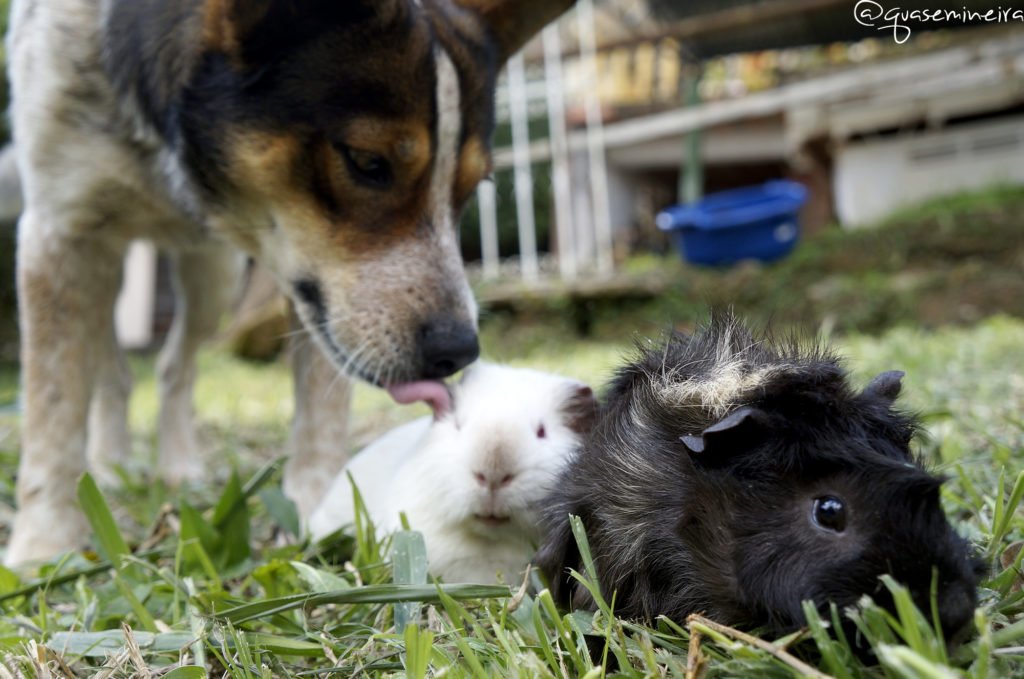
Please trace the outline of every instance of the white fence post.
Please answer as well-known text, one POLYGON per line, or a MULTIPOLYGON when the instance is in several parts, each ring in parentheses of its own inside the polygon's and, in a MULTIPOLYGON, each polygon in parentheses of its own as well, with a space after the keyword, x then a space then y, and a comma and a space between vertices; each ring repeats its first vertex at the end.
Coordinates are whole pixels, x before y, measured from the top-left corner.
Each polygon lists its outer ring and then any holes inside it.
POLYGON ((533 281, 539 277, 539 269, 536 242, 536 233, 532 184, 529 150, 529 123, 526 96, 525 71, 522 53, 512 57, 508 62, 507 68, 514 163, 514 183, 516 200, 521 272, 524 280, 533 281))
POLYGON ((553 194, 555 210, 559 273, 564 280, 576 278, 578 259, 573 221, 570 175, 561 60, 561 48, 558 26, 553 24, 543 29, 544 63, 551 156, 553 194))
POLYGON ((477 196, 480 225, 482 270, 484 278, 493 279, 499 277, 500 267, 497 220, 496 184, 493 179, 480 182, 477 188, 477 196))
POLYGON ((580 53, 585 74, 585 116, 593 216, 595 230, 598 272, 605 274, 611 273, 614 266, 613 243, 605 153, 603 125, 596 67, 596 43, 593 4, 592 0, 579 0, 577 7, 577 18, 579 27, 580 53))

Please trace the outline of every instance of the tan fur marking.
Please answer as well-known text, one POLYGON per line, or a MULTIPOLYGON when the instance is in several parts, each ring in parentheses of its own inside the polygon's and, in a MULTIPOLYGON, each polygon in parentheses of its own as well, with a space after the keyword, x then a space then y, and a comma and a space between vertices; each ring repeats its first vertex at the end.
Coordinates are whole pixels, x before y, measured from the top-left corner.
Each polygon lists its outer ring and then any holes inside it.
POLYGON ((469 195, 481 180, 488 176, 492 169, 492 162, 485 145, 479 136, 473 135, 464 145, 460 154, 458 172, 455 190, 456 204, 461 204, 469 195))
POLYGON ((751 371, 749 365, 741 360, 717 366, 715 374, 704 380, 689 380, 681 382, 668 382, 658 388, 658 395, 664 402, 677 406, 697 406, 708 409, 716 417, 722 417, 733 407, 740 404, 738 399, 748 394, 767 381, 779 368, 769 367, 751 371))
POLYGON ((206 0, 203 6, 202 44, 209 50, 223 52, 238 57, 245 32, 263 19, 269 6, 264 2, 241 10, 236 7, 237 0, 206 0))
POLYGON ((426 198, 426 180, 421 181, 429 164, 429 143, 414 132, 396 136, 391 125, 369 123, 361 129, 368 134, 360 148, 371 149, 381 142, 394 149, 403 141, 412 140, 414 154, 409 163, 421 166, 419 175, 395 165, 396 181, 391 189, 383 191, 363 187, 352 181, 337 151, 326 142, 313 161, 320 166, 316 171, 326 174, 333 194, 341 210, 340 215, 332 215, 296 177, 294 169, 296 162, 306 162, 301 155, 304 150, 298 139, 289 135, 246 132, 233 135, 230 166, 233 183, 252 192, 249 198, 273 207, 273 213, 282 229, 302 229, 295 237, 305 242, 311 251, 329 251, 340 261, 352 261, 368 259, 411 237, 417 226, 426 198), (420 157, 422 150, 427 152, 426 158, 420 157))
POLYGON ((258 188, 263 195, 277 193, 277 189, 268 191, 268 187, 275 187, 291 178, 291 164, 299 150, 298 140, 289 134, 269 134, 241 133, 232 136, 234 143, 230 153, 232 174, 239 186, 252 186, 258 188))

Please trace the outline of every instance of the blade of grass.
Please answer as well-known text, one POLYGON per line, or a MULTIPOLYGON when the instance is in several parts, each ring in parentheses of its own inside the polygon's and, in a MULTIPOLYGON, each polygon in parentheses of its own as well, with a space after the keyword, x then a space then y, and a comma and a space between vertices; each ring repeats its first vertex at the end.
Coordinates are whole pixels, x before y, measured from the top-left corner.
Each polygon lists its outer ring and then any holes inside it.
POLYGON ((584 673, 593 668, 588 654, 585 658, 579 652, 577 641, 558 612, 549 590, 542 590, 537 597, 537 601, 544 609, 558 633, 558 638, 562 642, 572 661, 577 674, 584 673))
POLYGON ((883 644, 876 648, 879 659, 886 667, 895 671, 898 675, 907 679, 959 679, 960 675, 953 670, 932 661, 917 653, 909 647, 883 644))
POLYGON ((324 648, 322 644, 305 640, 286 637, 279 635, 264 633, 247 632, 243 634, 247 644, 268 652, 276 654, 315 657, 324 657, 324 648))
POLYGON ((255 473, 251 476, 242 489, 242 501, 247 500, 263 488, 263 486, 273 478, 285 463, 288 458, 285 456, 281 456, 267 463, 255 473))
POLYGON ((1024 639, 1024 619, 1021 619, 992 633, 992 643, 994 648, 1001 648, 1024 639))
MULTIPOLYGON (((391 558, 392 562, 394 583, 404 585, 424 585, 427 581, 427 560, 425 543, 421 533, 413 531, 399 531, 392 536, 391 558)), ((395 630, 405 630, 408 625, 418 623, 421 609, 421 603, 413 601, 393 604, 395 630)))
MULTIPOLYGON (((270 615, 307 606, 316 606, 328 604, 382 604, 412 601, 435 603, 439 601, 438 593, 434 586, 393 585, 367 585, 346 590, 316 594, 301 594, 262 600, 234 607, 211 614, 214 618, 238 624, 270 615)), ((495 585, 436 585, 454 599, 476 599, 505 598, 511 595, 508 587, 495 585)))
POLYGON ((91 475, 86 471, 78 481, 77 494, 80 506, 93 532, 100 554, 126 576, 135 581, 140 580, 144 575, 134 566, 122 566, 122 558, 131 553, 103 496, 91 475))
POLYGON ((361 571, 368 565, 382 562, 384 558, 381 542, 377 539, 376 530, 370 517, 361 494, 350 472, 348 478, 353 494, 354 520, 354 527, 356 542, 356 548, 353 557, 353 564, 361 571))
POLYGON ((853 679, 852 674, 846 669, 848 657, 842 658, 839 650, 839 645, 830 635, 813 602, 808 600, 802 603, 803 608, 808 627, 828 672, 839 679, 853 679))
POLYGON ((982 610, 976 610, 974 618, 975 627, 978 632, 978 639, 976 645, 975 659, 971 666, 970 674, 978 679, 986 679, 989 675, 989 662, 993 649, 991 627, 982 610))
POLYGON ((1014 517, 1024 495, 1024 471, 1020 471, 1009 496, 1004 506, 1003 501, 1003 491, 1002 474, 1000 475, 999 494, 996 503, 996 510, 993 525, 992 539, 989 548, 989 554, 994 557, 1011 526, 1011 522, 1014 517))
POLYGON ((204 667, 198 666, 183 666, 174 669, 167 673, 162 675, 162 679, 206 679, 207 673, 204 667))
MULTIPOLYGON (((125 644, 124 634, 119 628, 97 632, 55 632, 45 645, 58 653, 87 657, 104 657, 123 648, 125 644)), ((133 635, 140 649, 149 654, 167 654, 176 653, 193 640, 192 634, 185 632, 173 632, 157 633, 134 631, 133 635)))
POLYGON ((115 570, 113 577, 113 581, 118 590, 129 605, 139 622, 146 631, 154 633, 158 632, 159 630, 154 619, 132 589, 131 585, 121 576, 120 572, 115 570))
MULTIPOLYGON (((61 585, 84 578, 86 579, 113 569, 114 565, 109 560, 102 560, 92 567, 73 571, 58 575, 59 569, 46 577, 34 580, 17 589, 0 595, 0 603, 30 595, 44 589, 61 585)), ((139 559, 167 555, 167 550, 160 549, 147 550, 136 555, 139 559)))
POLYGON ((413 679, 422 679, 426 676, 429 666, 432 653, 434 636, 431 632, 420 629, 416 624, 409 624, 404 630, 405 654, 405 667, 407 676, 413 679))
POLYGON ((699 615, 690 615, 687 620, 692 632, 697 630, 702 634, 711 638, 726 641, 735 640, 766 652, 803 675, 817 679, 835 679, 805 663, 788 652, 772 643, 735 629, 715 622, 699 615))
MULTIPOLYGON (((553 645, 550 640, 551 635, 548 629, 545 625, 541 605, 536 605, 532 607, 532 617, 535 631, 541 651, 548 666, 556 676, 565 676, 564 666, 561 656, 561 652, 557 645, 553 645)), ((558 632, 557 629, 554 630, 557 643, 558 636, 558 632)))
POLYGON ((215 508, 211 520, 217 539, 217 550, 209 550, 214 562, 226 568, 237 564, 249 557, 251 553, 249 541, 250 529, 250 522, 247 499, 237 472, 232 472, 215 508))
POLYGON ((927 643, 924 630, 928 628, 928 624, 913 602, 907 589, 898 583, 890 575, 882 575, 881 579, 892 596, 897 615, 900 621, 901 635, 904 641, 914 652, 931 661, 938 660, 932 656, 934 649, 932 644, 927 643))
POLYGON ((455 627, 452 637, 459 651, 471 670, 474 677, 483 677, 487 675, 478 657, 467 642, 465 637, 470 633, 467 622, 472 619, 466 609, 456 600, 447 594, 438 584, 437 591, 439 601, 452 620, 455 627))
POLYGON ((200 615, 193 601, 197 593, 194 581, 190 578, 184 578, 183 582, 190 601, 187 604, 187 608, 190 630, 195 640, 191 645, 192 654, 197 664, 201 666, 206 666, 206 655, 205 651, 206 647, 203 641, 206 637, 206 619, 200 615))
POLYGON ((290 561, 291 567, 297 571, 301 579, 310 587, 313 592, 320 593, 343 590, 351 588, 350 582, 326 570, 316 568, 302 561, 290 561))

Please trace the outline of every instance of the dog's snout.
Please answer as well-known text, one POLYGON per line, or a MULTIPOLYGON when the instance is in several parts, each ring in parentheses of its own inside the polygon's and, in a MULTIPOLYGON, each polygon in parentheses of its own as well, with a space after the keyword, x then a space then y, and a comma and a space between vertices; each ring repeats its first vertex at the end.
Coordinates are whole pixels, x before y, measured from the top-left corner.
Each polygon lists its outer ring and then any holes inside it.
POLYGON ((420 328, 419 337, 419 349, 422 361, 422 379, 440 379, 451 375, 476 360, 479 355, 479 346, 476 331, 471 325, 447 318, 431 319, 420 328))

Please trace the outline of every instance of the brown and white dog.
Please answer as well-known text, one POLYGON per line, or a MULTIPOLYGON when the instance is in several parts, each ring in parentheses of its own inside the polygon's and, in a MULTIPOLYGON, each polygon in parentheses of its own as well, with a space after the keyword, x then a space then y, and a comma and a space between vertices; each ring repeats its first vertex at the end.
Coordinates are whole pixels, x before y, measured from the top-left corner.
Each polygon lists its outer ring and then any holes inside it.
POLYGON ((161 474, 173 481, 198 475, 191 400, 196 347, 213 330, 240 267, 240 251, 257 259, 272 271, 314 341, 295 347, 296 411, 285 490, 307 514, 344 462, 348 389, 329 388, 340 371, 389 389, 400 402, 442 396, 437 382, 477 358, 476 309, 458 254, 454 224, 459 209, 489 169, 495 75, 505 59, 573 0, 14 0, 8 39, 15 146, 26 206, 19 225, 18 267, 24 399, 23 442, 17 492, 19 506, 5 560, 12 565, 43 558, 81 545, 89 532, 75 500, 75 481, 88 464, 101 475, 130 449, 125 410, 131 381, 114 336, 112 314, 125 248, 132 238, 149 238, 174 255, 179 309, 159 363, 162 403, 158 427, 161 474))

